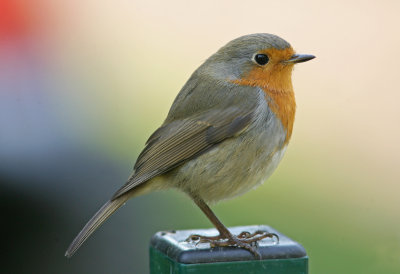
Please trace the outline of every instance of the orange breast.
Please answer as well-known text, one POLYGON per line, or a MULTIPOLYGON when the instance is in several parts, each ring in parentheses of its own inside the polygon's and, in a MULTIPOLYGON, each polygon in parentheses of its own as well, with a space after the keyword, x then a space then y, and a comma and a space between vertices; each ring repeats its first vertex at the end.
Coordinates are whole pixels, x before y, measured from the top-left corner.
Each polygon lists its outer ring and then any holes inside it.
POLYGON ((293 66, 292 64, 284 64, 280 61, 289 59, 294 53, 294 51, 291 47, 283 50, 273 49, 268 49, 260 52, 268 55, 270 59, 268 64, 265 66, 259 66, 255 64, 253 69, 244 75, 239 79, 231 81, 237 84, 258 87, 262 88, 265 93, 265 96, 270 108, 281 122, 286 132, 286 136, 285 145, 289 142, 292 132, 295 116, 296 105, 294 93, 291 80, 291 77, 293 66))

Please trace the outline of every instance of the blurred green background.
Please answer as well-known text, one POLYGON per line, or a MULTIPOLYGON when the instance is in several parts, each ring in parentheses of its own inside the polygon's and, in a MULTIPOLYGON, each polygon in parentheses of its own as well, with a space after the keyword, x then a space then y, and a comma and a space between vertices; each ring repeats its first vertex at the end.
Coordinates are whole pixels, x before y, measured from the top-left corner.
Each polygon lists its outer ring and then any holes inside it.
POLYGON ((230 40, 245 34, 260 32, 274 33, 289 41, 298 52, 317 55, 317 59, 297 66, 293 78, 298 107, 293 137, 283 161, 267 183, 241 197, 214 206, 215 212, 226 225, 268 224, 304 245, 310 257, 310 273, 400 273, 399 158, 400 152, 399 64, 400 32, 399 1, 210 1, 99 1, 1 0, 0 5, 0 198, 3 215, 0 228, 2 237, 2 273, 148 273, 148 245, 150 237, 159 230, 200 228, 212 227, 207 219, 186 196, 173 191, 151 194, 130 201, 90 238, 71 260, 63 255, 70 242, 96 210, 123 184, 147 138, 163 121, 174 98, 191 73, 209 56, 230 40))

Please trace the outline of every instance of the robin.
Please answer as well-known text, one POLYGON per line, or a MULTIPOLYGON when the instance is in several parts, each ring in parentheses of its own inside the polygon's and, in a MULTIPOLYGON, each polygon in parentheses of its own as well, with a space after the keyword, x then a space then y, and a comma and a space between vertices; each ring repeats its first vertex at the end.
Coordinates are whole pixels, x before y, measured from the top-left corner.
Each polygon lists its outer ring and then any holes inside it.
POLYGON ((316 57, 311 55, 296 54, 290 44, 276 35, 262 33, 243 36, 233 40, 220 49, 203 63, 192 75, 176 97, 164 122, 150 137, 135 164, 133 172, 123 186, 98 211, 89 221, 73 241, 66 252, 66 257, 71 257, 89 236, 112 214, 130 198, 156 190, 171 188, 179 189, 189 195, 219 231, 219 236, 211 237, 192 235, 191 239, 209 243, 213 246, 236 246, 247 250, 259 257, 254 243, 266 237, 272 237, 277 235, 262 231, 251 234, 245 232, 235 236, 224 226, 210 209, 208 204, 240 195, 256 187, 266 180, 276 168, 284 154, 292 134, 296 106, 291 77, 294 64, 304 62, 316 57))

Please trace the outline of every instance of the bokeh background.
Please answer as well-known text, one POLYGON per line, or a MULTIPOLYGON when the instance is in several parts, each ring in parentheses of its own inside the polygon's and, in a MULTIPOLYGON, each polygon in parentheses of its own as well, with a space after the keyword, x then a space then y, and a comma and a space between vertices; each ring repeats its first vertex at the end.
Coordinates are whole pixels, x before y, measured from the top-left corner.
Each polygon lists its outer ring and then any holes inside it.
POLYGON ((294 79, 298 108, 293 138, 283 161, 272 177, 261 187, 237 199, 220 203, 212 208, 226 225, 268 224, 303 244, 310 256, 310 273, 400 273, 400 176, 399 167, 400 113, 399 64, 400 32, 399 1, 213 1, 102 1, 0 0, 0 177, 2 254, 1 273, 148 273, 148 240, 159 230, 212 227, 210 223, 189 199, 182 194, 172 191, 152 194, 131 200, 94 234, 72 259, 65 259, 64 253, 71 240, 91 216, 127 178, 137 157, 147 138, 162 122, 175 96, 193 71, 210 55, 231 39, 248 33, 265 32, 277 34, 291 42, 297 52, 317 55, 317 59, 295 67, 294 79))

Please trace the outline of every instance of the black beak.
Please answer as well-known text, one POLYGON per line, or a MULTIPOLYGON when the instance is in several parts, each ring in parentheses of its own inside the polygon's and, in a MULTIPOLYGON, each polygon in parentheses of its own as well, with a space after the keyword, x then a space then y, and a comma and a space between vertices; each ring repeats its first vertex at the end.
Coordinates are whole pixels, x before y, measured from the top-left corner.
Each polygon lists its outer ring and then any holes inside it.
POLYGON ((283 61, 283 63, 292 63, 292 64, 305 62, 311 60, 315 58, 316 57, 312 55, 302 54, 293 54, 290 59, 283 61))

